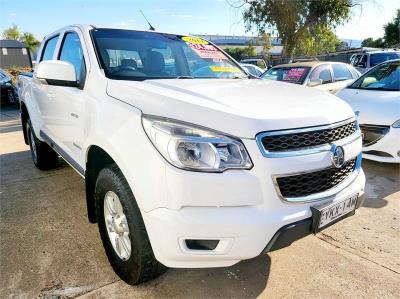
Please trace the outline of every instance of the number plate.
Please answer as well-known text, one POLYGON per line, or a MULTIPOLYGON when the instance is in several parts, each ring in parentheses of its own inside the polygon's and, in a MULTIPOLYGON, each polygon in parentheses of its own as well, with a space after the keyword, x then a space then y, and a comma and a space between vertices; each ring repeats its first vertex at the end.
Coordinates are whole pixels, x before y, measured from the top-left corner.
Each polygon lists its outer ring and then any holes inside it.
POLYGON ((331 203, 327 205, 321 206, 311 207, 313 215, 313 229, 315 233, 321 230, 326 227, 330 224, 334 223, 340 220, 355 210, 357 203, 358 195, 354 195, 341 201, 336 203, 331 203))

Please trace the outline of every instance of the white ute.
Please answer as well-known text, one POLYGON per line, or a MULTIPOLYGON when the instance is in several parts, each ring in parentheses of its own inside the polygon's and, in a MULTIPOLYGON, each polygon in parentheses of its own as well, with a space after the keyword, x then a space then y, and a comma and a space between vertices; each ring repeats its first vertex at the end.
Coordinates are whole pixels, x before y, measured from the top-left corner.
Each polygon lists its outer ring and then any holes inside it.
POLYGON ((365 177, 361 167, 361 133, 355 116, 348 104, 332 95, 304 87, 249 78, 239 64, 210 42, 194 37, 146 31, 127 30, 78 25, 64 28, 46 36, 38 53, 38 63, 31 77, 23 74, 19 79, 19 93, 25 142, 30 145, 33 161, 40 170, 54 167, 60 155, 85 179, 88 215, 91 222, 97 222, 106 252, 113 268, 124 281, 135 284, 148 280, 165 271, 166 267, 191 268, 227 266, 288 245, 296 239, 318 231, 352 214, 361 205, 364 194, 365 177))

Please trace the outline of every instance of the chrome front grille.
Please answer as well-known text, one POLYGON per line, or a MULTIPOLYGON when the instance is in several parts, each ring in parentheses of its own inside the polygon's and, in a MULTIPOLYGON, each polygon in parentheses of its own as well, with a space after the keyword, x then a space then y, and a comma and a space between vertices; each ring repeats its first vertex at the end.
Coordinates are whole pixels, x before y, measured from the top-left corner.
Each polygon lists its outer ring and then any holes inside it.
POLYGON ((276 132, 266 132, 264 136, 261 139, 262 145, 267 152, 271 153, 278 152, 302 150, 307 148, 319 146, 331 143, 345 138, 350 136, 356 132, 357 128, 357 123, 353 120, 353 121, 335 126, 317 127, 312 127, 296 130, 288 130, 276 132))
POLYGON ((336 187, 352 174, 356 166, 356 158, 349 160, 340 168, 336 168, 333 166, 319 170, 292 175, 279 177, 276 177, 275 180, 281 196, 284 198, 295 198, 306 197, 313 194, 318 194, 329 190, 336 187))

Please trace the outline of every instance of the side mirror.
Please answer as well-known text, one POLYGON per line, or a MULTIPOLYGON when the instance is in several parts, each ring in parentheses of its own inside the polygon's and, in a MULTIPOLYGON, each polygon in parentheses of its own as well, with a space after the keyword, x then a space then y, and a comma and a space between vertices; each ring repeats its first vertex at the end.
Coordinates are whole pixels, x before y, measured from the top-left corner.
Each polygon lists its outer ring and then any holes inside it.
POLYGON ((40 62, 37 68, 36 75, 37 78, 46 80, 47 84, 52 85, 61 86, 78 87, 78 84, 74 67, 71 63, 63 61, 55 60, 49 60, 40 62))
POLYGON ((323 82, 322 79, 318 79, 314 80, 310 80, 307 85, 307 86, 312 87, 313 87, 317 86, 322 85, 323 82))

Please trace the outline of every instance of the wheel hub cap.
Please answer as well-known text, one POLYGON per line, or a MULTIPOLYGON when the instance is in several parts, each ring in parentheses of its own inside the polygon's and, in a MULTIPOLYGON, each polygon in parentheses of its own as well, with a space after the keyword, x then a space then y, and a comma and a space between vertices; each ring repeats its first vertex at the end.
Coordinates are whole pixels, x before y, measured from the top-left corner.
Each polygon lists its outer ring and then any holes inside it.
POLYGON ((106 193, 104 200, 104 215, 106 227, 110 241, 116 254, 123 260, 129 259, 131 252, 131 243, 129 233, 129 229, 126 217, 123 211, 121 203, 117 195, 114 192, 110 191, 106 193))

